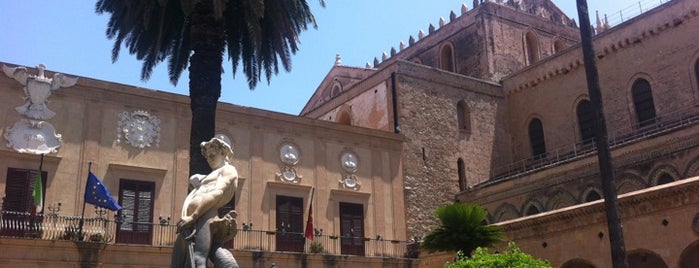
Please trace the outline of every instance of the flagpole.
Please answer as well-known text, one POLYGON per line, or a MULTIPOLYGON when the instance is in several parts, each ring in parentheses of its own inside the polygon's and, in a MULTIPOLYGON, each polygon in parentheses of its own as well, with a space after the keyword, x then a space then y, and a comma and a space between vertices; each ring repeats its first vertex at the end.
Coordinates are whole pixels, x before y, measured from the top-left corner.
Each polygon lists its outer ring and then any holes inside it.
MULTIPOLYGON (((43 165, 44 159, 45 154, 41 154, 40 159, 40 164, 38 172, 39 173, 38 175, 39 179, 43 179, 42 172, 43 165)), ((38 208, 35 204, 34 209, 34 211, 35 215, 39 213, 38 208)), ((41 196, 41 199, 43 203, 43 196, 41 196)), ((42 188, 41 194, 43 195, 43 190, 42 188)), ((37 183, 38 182, 35 182, 35 187, 37 183)), ((43 182, 41 182, 42 184, 43 186, 43 182)), ((36 180, 36 175, 35 178, 36 180)), ((35 189, 34 191, 36 191, 35 189)))
POLYGON ((315 188, 312 188, 311 195, 309 202, 309 213, 307 218, 306 227, 304 233, 304 237, 308 239, 309 235, 311 237, 311 241, 312 239, 313 241, 314 231, 312 224, 312 206, 314 195, 315 188))
MULTIPOLYGON (((81 242, 83 239, 83 233, 84 217, 86 202, 83 197, 83 202, 82 213, 80 218, 79 225, 78 237, 81 242)), ((91 168, 92 162, 89 162, 88 165, 88 175, 91 171, 91 168)), ((87 191, 87 189, 84 190, 87 191)))

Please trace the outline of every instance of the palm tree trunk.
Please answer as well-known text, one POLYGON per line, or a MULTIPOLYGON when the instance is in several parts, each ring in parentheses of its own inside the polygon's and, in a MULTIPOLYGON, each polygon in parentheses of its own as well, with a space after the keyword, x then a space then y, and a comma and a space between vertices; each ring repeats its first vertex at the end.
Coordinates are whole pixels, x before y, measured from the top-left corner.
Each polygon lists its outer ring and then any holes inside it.
POLYGON ((614 182, 613 168, 611 159, 611 155, 608 143, 606 123, 603 111, 603 105, 597 67, 596 64, 590 24, 588 8, 586 0, 577 0, 577 7, 580 24, 581 40, 586 74, 590 99, 595 115, 595 138, 598 154, 598 160, 602 179, 602 183, 612 257, 612 263, 614 268, 624 268, 628 267, 626 259, 625 247, 616 190, 614 182))
POLYGON ((223 54, 225 46, 224 36, 225 32, 222 21, 214 16, 214 11, 212 1, 199 1, 195 6, 190 18, 191 22, 190 42, 193 53, 190 59, 189 77, 191 120, 190 145, 190 176, 194 174, 209 174, 211 170, 200 150, 200 142, 208 140, 214 136, 215 128, 216 107, 221 91, 221 79, 223 54))

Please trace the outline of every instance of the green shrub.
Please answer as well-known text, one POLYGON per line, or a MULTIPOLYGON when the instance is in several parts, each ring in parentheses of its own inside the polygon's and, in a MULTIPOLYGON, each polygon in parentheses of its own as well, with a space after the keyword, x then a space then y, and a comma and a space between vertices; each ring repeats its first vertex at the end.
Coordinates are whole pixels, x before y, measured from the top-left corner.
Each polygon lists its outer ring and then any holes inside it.
POLYGON ((501 253, 488 254, 488 249, 480 247, 476 249, 472 256, 470 257, 460 251, 457 256, 457 260, 453 263, 447 263, 444 268, 480 268, 484 267, 493 268, 550 268, 552 267, 549 262, 545 260, 537 259, 530 255, 523 252, 512 242, 508 243, 508 250, 501 253))

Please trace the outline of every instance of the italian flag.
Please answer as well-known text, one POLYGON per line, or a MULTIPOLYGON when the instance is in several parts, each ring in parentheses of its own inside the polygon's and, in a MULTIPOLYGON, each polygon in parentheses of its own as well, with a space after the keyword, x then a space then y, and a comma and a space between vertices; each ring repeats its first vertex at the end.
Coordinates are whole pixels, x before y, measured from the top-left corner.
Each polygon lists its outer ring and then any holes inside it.
POLYGON ((33 191, 32 193, 34 204, 36 207, 36 212, 39 213, 43 207, 43 184, 41 175, 41 171, 39 171, 36 176, 33 191))

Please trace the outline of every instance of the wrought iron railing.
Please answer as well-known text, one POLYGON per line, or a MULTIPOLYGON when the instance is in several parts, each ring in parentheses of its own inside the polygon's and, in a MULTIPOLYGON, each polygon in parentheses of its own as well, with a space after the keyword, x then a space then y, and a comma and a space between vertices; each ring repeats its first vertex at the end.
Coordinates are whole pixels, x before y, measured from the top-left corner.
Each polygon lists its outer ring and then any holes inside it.
MULTIPOLYGON (((646 12, 663 4, 672 1, 670 0, 641 0, 613 13, 606 14, 609 23, 612 27, 622 23, 646 12)), ((604 14, 600 14, 600 16, 604 17, 604 14)))
MULTIPOLYGON (((141 225, 148 225, 151 239, 149 245, 155 246, 170 247, 174 245, 176 238, 176 226, 167 222, 157 223, 129 223, 112 220, 102 217, 89 217, 83 218, 82 233, 80 229, 80 217, 74 216, 64 216, 56 214, 39 214, 34 216, 26 212, 0 211, 0 237, 9 237, 33 239, 79 241, 116 244, 130 244, 128 239, 119 238, 120 232, 117 228, 120 224, 141 225)), ((297 252, 343 255, 342 246, 343 240, 349 239, 362 242, 364 256, 373 257, 415 258, 414 249, 418 245, 413 242, 394 240, 385 240, 381 238, 339 237, 320 234, 316 234, 313 241, 306 241, 302 233, 285 232, 284 236, 297 236, 302 245, 297 252)), ((277 251, 277 240, 279 233, 275 231, 254 230, 249 228, 239 229, 232 243, 226 246, 232 249, 238 250, 261 251, 273 252, 277 251)))
MULTIPOLYGON (((596 154, 596 148, 594 140, 590 140, 551 150, 544 154, 517 161, 503 166, 496 166, 491 169, 488 179, 479 181, 481 186, 501 181, 535 172, 539 170, 566 163, 596 154)), ((618 148, 641 140, 654 137, 686 127, 695 124, 699 122, 699 107, 695 106, 690 106, 657 116, 650 120, 638 123, 628 127, 618 128, 614 131, 610 132, 608 136, 608 143, 612 149, 618 148)), ((622 125, 624 124, 611 122, 607 125, 622 125)))

